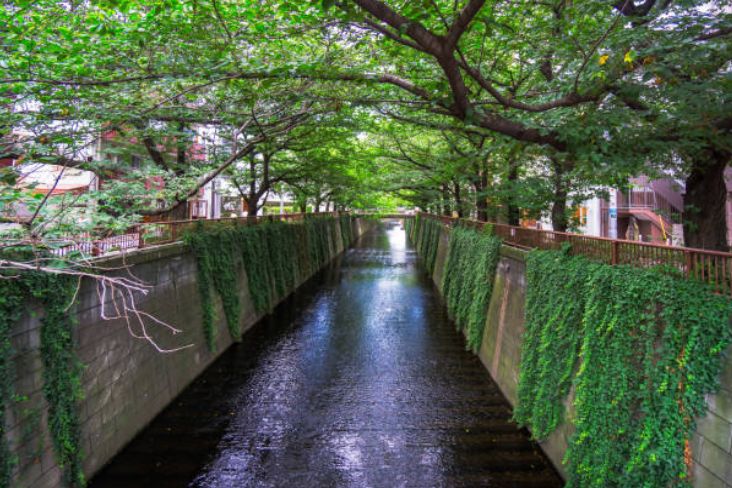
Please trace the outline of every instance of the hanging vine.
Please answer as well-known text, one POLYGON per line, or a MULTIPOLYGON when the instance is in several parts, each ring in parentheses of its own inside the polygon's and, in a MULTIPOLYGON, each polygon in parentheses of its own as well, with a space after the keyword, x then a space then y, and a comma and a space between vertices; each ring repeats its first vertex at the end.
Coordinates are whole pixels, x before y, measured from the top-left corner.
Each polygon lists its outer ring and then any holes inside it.
POLYGON ((188 236, 187 241, 196 256, 198 268, 198 283, 201 303, 203 330, 207 346, 211 350, 215 349, 217 331, 215 325, 215 318, 211 286, 213 285, 221 297, 230 332, 235 339, 239 337, 238 330, 240 307, 238 295, 236 291, 236 275, 230 248, 231 243, 227 236, 219 237, 217 233, 199 231, 188 236))
POLYGON ((414 219, 407 219, 407 232, 411 239, 415 244, 427 270, 431 274, 433 273, 437 254, 442 227, 439 221, 432 219, 428 219, 420 218, 418 214, 414 219))
POLYGON ((352 245, 354 240, 351 217, 347 215, 340 215, 339 218, 343 248, 346 249, 352 245))
POLYGON ((492 293, 496 268, 500 257, 501 240, 493 235, 489 227, 483 232, 469 228, 457 227, 451 230, 448 251, 443 274, 443 295, 447 303, 448 313, 459 329, 465 330, 467 339, 467 348, 476 353, 480 347, 487 319, 487 313, 492 293))
POLYGON ((658 270, 646 270, 623 266, 609 266, 547 252, 533 251, 529 259, 529 284, 528 325, 523 347, 518 419, 533 428, 537 437, 544 438, 561 421, 560 394, 566 394, 571 380, 576 384, 574 432, 567 454, 569 488, 691 486, 685 455, 686 444, 694 428, 694 418, 706 413, 705 394, 716 391, 721 353, 729 344, 732 300, 714 294, 704 283, 678 278, 658 270), (552 383, 559 386, 555 395, 547 391, 552 383))
POLYGON ((0 282, 0 488, 6 488, 10 486, 12 471, 17 460, 11 455, 6 425, 8 410, 17 398, 13 385, 16 376, 13 364, 13 357, 15 352, 10 341, 11 332, 14 325, 19 319, 23 311, 23 295, 21 287, 17 286, 14 280, 3 278, 0 282))
POLYGON ((564 410, 563 400, 569 392, 576 370, 582 339, 582 325, 585 312, 585 286, 589 273, 598 265, 582 258, 571 256, 566 249, 563 253, 537 251, 528 253, 526 270, 527 284, 525 314, 525 330, 523 335, 518 400, 513 417, 521 424, 530 425, 534 436, 543 440, 564 421, 564 410))
POLYGON ((256 314, 261 314, 271 309, 277 297, 284 297, 303 279, 318 270, 329 261, 338 240, 353 242, 349 216, 341 216, 341 235, 338 235, 337 221, 331 217, 321 217, 307 218, 304 222, 292 223, 273 222, 256 225, 245 225, 207 230, 202 227, 185 237, 197 260, 204 334, 209 348, 214 351, 216 338, 215 311, 211 292, 214 288, 221 299, 229 330, 234 340, 240 340, 241 302, 237 279, 237 262, 240 257, 246 272, 248 288, 256 314), (343 225, 344 220, 349 224, 343 225))
POLYGON ((25 310, 26 300, 33 298, 39 301, 45 309, 41 322, 40 341, 40 354, 43 366, 42 374, 43 382, 42 390, 47 403, 48 413, 48 425, 52 440, 57 462, 63 473, 63 481, 66 486, 84 486, 79 422, 76 410, 76 400, 82 397, 81 378, 82 366, 76 357, 76 346, 72 331, 72 322, 69 311, 73 303, 77 280, 66 276, 37 272, 22 272, 0 279, 0 431, 2 435, 0 441, 0 488, 10 487, 13 466, 17 461, 11 454, 6 433, 7 411, 13 403, 19 399, 13 387, 15 375, 12 360, 14 353, 10 340, 11 331, 25 310))
POLYGON ((405 221, 405 229, 406 235, 409 240, 413 242, 414 240, 414 235, 413 233, 415 225, 419 216, 420 215, 416 215, 412 218, 406 218, 405 221))
POLYGON ((68 311, 73 299, 77 283, 72 277, 64 276, 44 275, 33 276, 32 292, 45 305, 45 312, 42 320, 40 353, 43 365, 43 392, 48 404, 48 423, 55 449, 57 462, 62 470, 65 483, 70 486, 81 486, 85 483, 84 479, 80 438, 80 426, 76 408, 76 400, 83 397, 81 382, 82 365, 76 356, 76 346, 72 330, 72 321, 68 311))

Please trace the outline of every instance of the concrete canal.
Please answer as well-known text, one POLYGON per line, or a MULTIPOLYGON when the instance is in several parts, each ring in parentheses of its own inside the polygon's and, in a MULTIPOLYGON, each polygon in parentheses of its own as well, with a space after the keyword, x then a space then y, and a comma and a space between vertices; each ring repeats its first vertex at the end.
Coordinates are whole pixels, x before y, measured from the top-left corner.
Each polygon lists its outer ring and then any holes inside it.
POLYGON ((440 297, 399 227, 388 227, 372 231, 277 307, 273 314, 246 333, 243 343, 230 348, 170 405, 163 413, 89 483, 92 488, 141 487, 385 487, 560 487, 563 483, 527 432, 512 424, 510 407, 478 359, 465 350, 464 339, 448 320, 440 297))

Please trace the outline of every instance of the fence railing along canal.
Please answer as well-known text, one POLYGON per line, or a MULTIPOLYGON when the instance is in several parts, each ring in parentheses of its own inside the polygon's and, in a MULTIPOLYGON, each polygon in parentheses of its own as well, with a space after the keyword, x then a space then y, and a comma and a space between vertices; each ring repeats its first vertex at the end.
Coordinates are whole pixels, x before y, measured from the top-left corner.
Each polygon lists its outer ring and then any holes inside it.
POLYGON ((569 252, 574 255, 578 255, 612 265, 627 265, 644 268, 667 266, 675 270, 688 279, 695 279, 708 283, 717 293, 732 296, 732 253, 623 240, 527 228, 495 223, 489 223, 468 219, 459 219, 451 217, 424 213, 419 213, 421 218, 437 219, 444 225, 451 228, 457 225, 466 225, 481 229, 486 225, 492 226, 493 230, 506 244, 524 249, 561 250, 565 243, 570 244, 569 252))
POLYGON ((182 239, 185 234, 201 227, 206 228, 243 225, 255 225, 261 223, 278 221, 291 222, 319 216, 331 216, 335 217, 344 214, 340 212, 323 212, 318 213, 277 214, 255 217, 236 217, 212 219, 199 219, 143 223, 135 225, 125 231, 117 233, 109 231, 71 236, 58 238, 53 241, 54 246, 51 252, 57 256, 66 256, 74 252, 78 252, 84 255, 96 257, 111 253, 140 249, 153 245, 157 245, 175 242, 182 239))

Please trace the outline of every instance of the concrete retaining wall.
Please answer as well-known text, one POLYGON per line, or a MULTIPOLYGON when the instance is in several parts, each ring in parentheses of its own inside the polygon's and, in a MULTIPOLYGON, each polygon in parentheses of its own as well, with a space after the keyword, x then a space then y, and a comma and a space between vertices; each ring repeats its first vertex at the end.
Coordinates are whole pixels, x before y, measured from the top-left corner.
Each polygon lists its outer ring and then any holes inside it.
MULTIPOLYGON (((516 403, 520 367, 522 336, 524 329, 524 313, 526 290, 526 252, 503 245, 501 249, 501 258, 497 267, 492 296, 479 357, 512 406, 516 403)), ((717 394, 708 396, 709 411, 707 417, 697 419, 697 432, 690 444, 694 460, 693 485, 697 488, 732 488, 732 347, 726 357, 721 378, 721 389, 717 394)), ((573 429, 569 422, 565 422, 553 435, 540 445, 558 470, 567 479, 562 463, 573 429)), ((437 287, 441 290, 445 261, 449 245, 449 229, 444 228, 440 237, 435 267, 432 277, 437 287)), ((575 392, 571 391, 564 403, 567 409, 571 408, 575 392)))
MULTIPOLYGON (((208 350, 203 336, 196 259, 184 243, 175 243, 141 250, 127 255, 124 264, 119 258, 106 260, 100 264, 111 268, 131 264, 130 272, 154 287, 146 297, 137 297, 138 308, 184 331, 174 336, 163 327, 148 322, 147 331, 161 346, 168 349, 193 344, 191 348, 168 354, 157 352, 147 341, 133 338, 130 331, 140 335, 140 324, 123 320, 104 320, 99 292, 91 282, 82 285, 75 310, 78 357, 85 365, 82 381, 85 397, 78 405, 82 434, 85 473, 88 478, 98 471, 232 343, 218 293, 212 292, 216 309, 217 345, 215 353, 208 350)), ((55 488, 61 485, 61 472, 56 463, 47 427, 46 406, 42 391, 42 366, 38 350, 40 343, 40 321, 44 308, 30 302, 28 311, 15 327, 11 341, 16 352, 16 391, 28 400, 15 403, 9 411, 8 435, 18 462, 14 479, 11 483, 12 488, 55 488)), ((249 293, 244 265, 239 261, 237 265, 238 288, 242 298, 242 331, 248 330, 260 317, 255 314, 249 293)), ((375 225, 371 220, 353 219, 353 234, 359 236, 375 225)), ((335 242, 331 239, 331 259, 344 250, 339 230, 335 242)), ((105 314, 114 315, 111 297, 106 296, 105 314)), ((310 277, 302 275, 300 283, 310 277)))

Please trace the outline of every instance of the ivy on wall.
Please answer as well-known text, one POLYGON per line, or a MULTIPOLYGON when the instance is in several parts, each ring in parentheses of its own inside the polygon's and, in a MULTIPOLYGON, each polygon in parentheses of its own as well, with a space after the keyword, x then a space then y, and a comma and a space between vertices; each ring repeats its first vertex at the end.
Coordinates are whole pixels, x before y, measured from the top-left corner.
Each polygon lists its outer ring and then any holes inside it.
POLYGON ((341 233, 342 241, 343 248, 345 249, 353 243, 354 239, 353 228, 352 229, 353 222, 351 218, 347 215, 339 216, 339 224, 341 233))
POLYGON ((77 282, 69 277, 37 272, 23 272, 0 278, 0 430, 2 434, 0 442, 0 488, 10 487, 12 469, 17 460, 13 459, 5 432, 8 408, 19 398, 13 387, 15 375, 12 360, 14 353, 10 340, 11 330, 26 308, 26 299, 34 298, 42 304, 45 310, 41 320, 40 343, 40 353, 43 366, 42 374, 43 384, 42 390, 48 406, 48 424, 57 461, 63 473, 63 478, 65 486, 82 486, 84 482, 79 422, 76 410, 76 400, 82 397, 81 378, 82 366, 76 357, 76 346, 72 332, 72 321, 69 311, 73 302, 77 282))
MULTIPOLYGON (((493 288, 495 272, 500 256, 501 239, 493 235, 490 225, 481 231, 466 225, 459 225, 451 230, 448 250, 442 279, 443 295, 447 303, 448 313, 459 329, 466 331, 467 349, 477 352, 480 347, 493 288)), ((434 270, 442 227, 438 220, 417 216, 405 220, 405 229, 408 237, 416 246, 424 261, 425 266, 431 274, 434 270)))
POLYGON ((353 243, 352 220, 350 216, 340 216, 337 221, 334 217, 310 217, 301 222, 292 223, 274 222, 255 225, 243 225, 206 230, 202 228, 186 237, 187 242, 196 256, 198 266, 199 290, 201 297, 203 327, 208 347, 214 351, 216 334, 215 313, 211 289, 215 290, 221 299, 229 330, 234 340, 240 340, 241 301, 237 280, 237 266, 240 261, 246 272, 249 293, 256 313, 260 314, 270 310, 278 297, 284 297, 303 279, 323 267, 331 258, 340 240, 346 247, 353 243))
POLYGON ((201 300, 204 336, 208 347, 213 350, 215 346, 216 332, 213 302, 211 291, 212 284, 221 298, 223 307, 230 333, 235 340, 239 340, 240 336, 239 325, 240 305, 236 285, 236 270, 233 252, 233 232, 221 231, 206 232, 200 230, 188 237, 188 244, 196 255, 198 267, 198 283, 201 300))
POLYGON ((528 260, 527 327, 523 347, 517 419, 532 428, 537 438, 545 438, 561 421, 561 402, 572 381, 576 386, 574 429, 566 457, 569 476, 567 486, 571 488, 691 486, 684 449, 694 427, 694 418, 706 414, 705 394, 716 390, 721 354, 729 343, 732 300, 714 294, 704 283, 679 278, 659 270, 646 270, 623 266, 609 266, 546 251, 532 251, 528 260), (548 391, 552 383, 559 386, 554 394, 548 391))
POLYGON ((57 462, 62 469, 66 483, 71 486, 84 485, 84 479, 80 441, 80 426, 75 404, 76 400, 83 397, 81 382, 82 365, 76 356, 76 345, 73 335, 71 318, 68 312, 77 285, 75 281, 67 277, 37 276, 32 290, 45 306, 45 311, 42 321, 40 350, 43 366, 43 391, 48 404, 48 422, 55 449, 57 462))
POLYGON ((434 219, 419 218, 418 214, 414 219, 407 219, 407 224, 405 228, 408 234, 415 244, 423 260, 425 266, 429 273, 433 274, 436 259, 440 236, 442 227, 440 222, 434 219))
POLYGON ((526 274, 527 284, 525 314, 525 329, 522 341, 522 352, 517 404, 514 413, 515 419, 522 424, 530 425, 534 436, 542 440, 552 433, 564 420, 564 399, 568 393, 574 377, 582 343, 582 329, 586 299, 586 279, 597 264, 571 255, 566 252, 528 252, 526 274))
POLYGON ((7 412, 17 397, 14 388, 15 372, 12 360, 15 352, 10 341, 12 328, 19 319, 23 311, 23 299, 22 288, 6 279, 0 279, 0 487, 5 488, 10 486, 12 470, 16 462, 10 451, 9 440, 6 432, 7 412))
POLYGON ((415 237, 414 232, 419 220, 419 213, 412 218, 405 218, 405 230, 407 238, 414 243, 415 237))
POLYGON ((458 328, 466 332, 468 349, 476 353, 480 347, 487 319, 487 313, 493 289, 496 268, 500 257, 501 239, 492 235, 490 227, 486 227, 485 232, 463 227, 457 227, 451 230, 447 256, 444 269, 442 285, 449 316, 456 324, 458 328))

